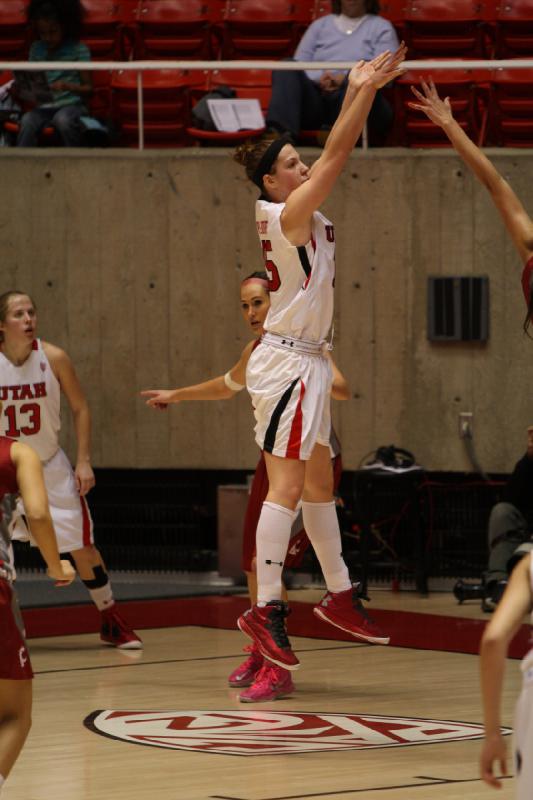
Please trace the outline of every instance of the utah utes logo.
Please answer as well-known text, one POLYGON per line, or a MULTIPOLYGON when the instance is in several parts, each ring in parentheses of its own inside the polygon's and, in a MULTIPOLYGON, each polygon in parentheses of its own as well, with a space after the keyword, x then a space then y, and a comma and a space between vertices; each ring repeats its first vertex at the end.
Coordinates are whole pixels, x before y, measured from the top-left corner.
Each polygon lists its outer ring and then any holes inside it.
MULTIPOLYGON (((483 728, 480 724, 360 714, 279 712, 260 711, 132 711, 108 710, 94 711, 83 723, 96 733, 113 738, 138 744, 181 750, 191 750, 215 754, 248 756, 371 749, 483 738, 483 728)), ((502 733, 509 734, 511 729, 502 729, 502 733)))

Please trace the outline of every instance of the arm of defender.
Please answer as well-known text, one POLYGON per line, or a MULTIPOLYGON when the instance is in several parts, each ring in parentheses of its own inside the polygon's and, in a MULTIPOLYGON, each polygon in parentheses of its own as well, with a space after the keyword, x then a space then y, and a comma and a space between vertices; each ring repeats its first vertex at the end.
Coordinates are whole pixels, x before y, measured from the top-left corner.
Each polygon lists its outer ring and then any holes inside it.
POLYGON ((75 573, 69 561, 60 560, 55 533, 49 509, 41 464, 38 456, 29 446, 16 441, 11 448, 11 459, 16 468, 17 481, 31 532, 47 565, 49 576, 57 581, 57 585, 68 585, 75 578, 75 573))
MULTIPOLYGON (((189 401, 230 399, 236 395, 237 391, 228 387, 224 374, 207 381, 191 386, 167 390, 158 389, 141 391, 140 395, 146 398, 146 405, 155 409, 164 410, 169 404, 189 401)), ((246 366, 254 344, 255 339, 245 347, 238 362, 231 368, 227 374, 234 383, 244 387, 245 383, 246 366)))
POLYGON ((428 118, 443 129, 455 149, 464 162, 488 191, 505 224, 524 263, 533 255, 533 222, 509 184, 500 174, 491 162, 466 134, 454 118, 449 98, 442 101, 437 92, 434 82, 431 78, 428 83, 422 82, 423 94, 412 86, 412 90, 419 102, 409 104, 412 108, 424 112, 428 118))

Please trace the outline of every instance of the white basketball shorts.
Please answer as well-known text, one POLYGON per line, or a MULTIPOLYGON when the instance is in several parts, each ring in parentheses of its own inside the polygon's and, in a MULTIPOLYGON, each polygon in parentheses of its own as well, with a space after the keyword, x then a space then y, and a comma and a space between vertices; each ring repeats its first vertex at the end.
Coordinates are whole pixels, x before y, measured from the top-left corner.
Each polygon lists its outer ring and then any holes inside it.
POLYGON ((516 800, 531 800, 533 796, 533 653, 529 653, 524 659, 522 664, 523 682, 521 693, 517 702, 515 713, 514 747, 515 753, 516 800))
POLYGON ((329 447, 331 426, 330 403, 332 372, 330 360, 320 353, 310 354, 291 350, 262 341, 252 353, 247 366, 246 384, 252 400, 256 422, 255 431, 257 444, 264 451, 280 457, 303 460, 309 460, 316 443, 329 447))
MULTIPOLYGON (((77 488, 73 469, 65 453, 60 448, 51 459, 43 464, 44 481, 47 490, 51 516, 53 521, 60 553, 68 553, 93 543, 93 524, 89 509, 85 498, 80 496, 77 488)), ((22 501, 19 497, 11 525, 13 539, 28 541, 35 547, 35 542, 32 538, 24 519, 25 512, 22 501)))

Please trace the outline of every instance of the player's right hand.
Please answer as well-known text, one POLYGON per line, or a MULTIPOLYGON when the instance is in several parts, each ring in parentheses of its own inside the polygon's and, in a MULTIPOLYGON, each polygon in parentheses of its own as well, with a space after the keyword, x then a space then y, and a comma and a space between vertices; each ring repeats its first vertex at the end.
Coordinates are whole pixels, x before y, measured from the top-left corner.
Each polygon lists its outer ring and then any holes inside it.
POLYGON ((500 733, 485 738, 480 757, 480 776, 483 781, 493 788, 501 788, 501 780, 495 775, 495 768, 496 764, 499 766, 500 774, 505 777, 509 774, 507 770, 506 745, 504 740, 500 733))
POLYGON ((75 578, 76 573, 70 561, 61 559, 59 563, 59 569, 48 569, 47 572, 48 576, 55 581, 55 586, 58 587, 70 585, 75 578))
POLYGON ((169 403, 176 402, 173 397, 174 393, 173 390, 145 390, 140 392, 140 396, 146 397, 146 405, 159 410, 166 410, 169 403))

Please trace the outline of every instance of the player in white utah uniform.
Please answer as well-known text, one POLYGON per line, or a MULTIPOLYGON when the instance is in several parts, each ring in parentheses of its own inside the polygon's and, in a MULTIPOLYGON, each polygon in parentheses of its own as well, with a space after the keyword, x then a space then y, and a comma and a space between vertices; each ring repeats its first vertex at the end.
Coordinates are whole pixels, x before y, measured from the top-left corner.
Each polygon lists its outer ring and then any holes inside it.
POLYGON ((238 627, 255 642, 264 657, 289 670, 298 669, 299 662, 292 650, 285 630, 286 604, 281 601, 281 574, 297 502, 302 498, 303 523, 322 568, 328 591, 314 611, 318 617, 362 640, 386 644, 389 640, 368 616, 354 593, 341 552, 341 541, 333 494, 333 477, 329 447, 330 419, 331 364, 323 352, 332 322, 335 259, 333 227, 318 209, 328 196, 360 136, 377 90, 398 76, 405 53, 403 44, 394 56, 387 52, 367 64, 359 62, 350 72, 343 106, 320 157, 310 169, 304 164, 287 136, 244 144, 235 152, 235 159, 245 167, 247 175, 263 193, 256 204, 256 222, 269 279, 271 307, 265 323, 265 334, 249 359, 246 378, 256 417, 256 442, 264 450, 270 488, 257 525, 258 603, 238 619, 238 627))
MULTIPOLYGON (((94 484, 94 475, 90 461, 90 412, 71 360, 60 348, 35 338, 36 314, 34 303, 26 293, 12 290, 0 296, 0 398, 3 402, 3 410, 0 416, 0 434, 29 444, 38 454, 43 465, 46 488, 60 552, 70 554, 80 576, 101 614, 101 640, 124 649, 137 649, 142 647, 141 641, 117 612, 107 572, 100 553, 94 545, 92 520, 85 497, 94 484), (60 397, 62 391, 72 411, 78 447, 76 466, 74 472, 58 441, 60 422, 60 397)), ((13 525, 13 538, 26 540, 32 536, 26 524, 23 505, 20 501, 13 525)))

